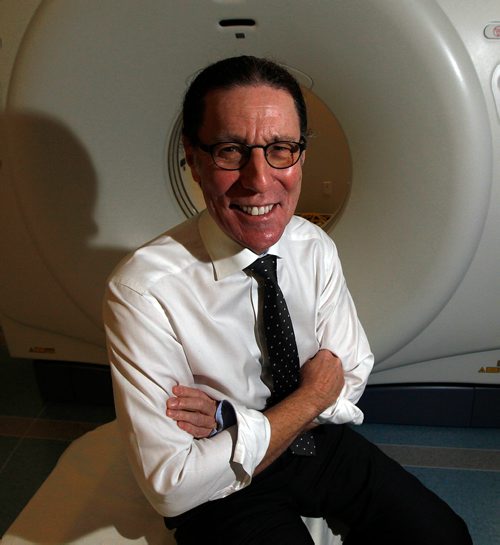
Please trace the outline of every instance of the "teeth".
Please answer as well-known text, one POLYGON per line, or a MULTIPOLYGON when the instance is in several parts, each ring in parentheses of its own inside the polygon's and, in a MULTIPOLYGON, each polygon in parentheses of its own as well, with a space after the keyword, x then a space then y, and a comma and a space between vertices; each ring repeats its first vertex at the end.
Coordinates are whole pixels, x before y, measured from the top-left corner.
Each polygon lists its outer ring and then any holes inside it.
POLYGON ((266 214, 266 213, 270 212, 273 207, 273 205, 260 206, 261 207, 253 206, 243 206, 243 205, 239 207, 244 211, 244 212, 253 216, 262 215, 266 214))

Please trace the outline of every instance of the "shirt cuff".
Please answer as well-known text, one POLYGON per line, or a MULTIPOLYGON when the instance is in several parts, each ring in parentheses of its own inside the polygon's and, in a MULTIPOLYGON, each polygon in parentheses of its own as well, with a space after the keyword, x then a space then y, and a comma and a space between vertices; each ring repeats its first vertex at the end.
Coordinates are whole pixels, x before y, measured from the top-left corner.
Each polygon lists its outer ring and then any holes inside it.
POLYGON ((233 455, 233 462, 239 464, 247 475, 251 478, 257 466, 263 459, 267 451, 269 445, 271 434, 270 423, 263 413, 259 411, 232 404, 236 416, 237 424, 237 438, 233 455))
POLYGON ((236 417, 234 409, 230 402, 223 400, 218 403, 215 415, 216 427, 212 431, 208 437, 212 437, 217 434, 226 429, 236 424, 236 417))
POLYGON ((315 420, 318 424, 344 424, 349 423, 359 425, 363 423, 364 417, 363 412, 353 403, 343 396, 345 388, 345 385, 335 404, 329 407, 319 415, 315 420))

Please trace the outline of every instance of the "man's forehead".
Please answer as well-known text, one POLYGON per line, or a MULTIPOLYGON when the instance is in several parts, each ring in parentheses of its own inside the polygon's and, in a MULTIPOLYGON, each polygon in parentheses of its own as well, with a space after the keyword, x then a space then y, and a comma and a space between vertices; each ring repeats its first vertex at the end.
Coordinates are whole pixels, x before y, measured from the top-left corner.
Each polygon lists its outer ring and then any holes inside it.
POLYGON ((254 126, 266 132, 266 139, 272 141, 296 139, 300 130, 300 120, 293 98, 288 91, 265 85, 257 86, 239 86, 226 89, 217 89, 210 92, 205 96, 202 129, 217 133, 218 137, 223 138, 227 141, 238 141, 249 127, 254 126))
MULTIPOLYGON (((219 142, 247 143, 245 136, 241 135, 243 131, 235 132, 221 130, 216 133, 218 143, 219 142)), ((285 131, 279 132, 276 131, 272 133, 268 132, 266 135, 266 142, 270 143, 274 142, 295 141, 297 140, 297 133, 293 133, 285 131)))
POLYGON ((272 96, 281 102, 286 102, 290 104, 294 104, 294 99, 288 90, 279 87, 275 87, 265 83, 260 84, 236 85, 226 88, 215 88, 207 92, 204 99, 205 108, 218 102, 226 100, 230 96, 234 95, 239 96, 245 96, 259 98, 263 96, 272 96))

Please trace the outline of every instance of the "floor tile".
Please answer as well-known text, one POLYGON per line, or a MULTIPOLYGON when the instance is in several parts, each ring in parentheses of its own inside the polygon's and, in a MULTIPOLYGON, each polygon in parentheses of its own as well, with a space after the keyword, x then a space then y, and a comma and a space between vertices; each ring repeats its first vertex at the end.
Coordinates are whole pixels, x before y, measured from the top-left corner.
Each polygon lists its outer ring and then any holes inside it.
POLYGON ((407 466, 429 467, 434 468, 461 469, 485 471, 500 471, 500 450, 444 447, 432 447, 413 445, 388 445, 379 444, 379 447, 390 457, 396 460, 401 464, 407 466))
POLYGON ((104 423, 109 422, 115 419, 115 411, 113 405, 96 405, 72 403, 62 403, 48 402, 40 414, 40 418, 44 419, 73 421, 78 422, 85 422, 104 423))
POLYGON ((435 492, 442 498, 466 521, 473 540, 474 545, 500 545, 500 472, 476 471, 437 469, 409 467, 409 471, 420 479, 427 487, 435 492))
POLYGON ((63 440, 71 441, 96 428, 99 424, 88 422, 78 422, 58 420, 54 420, 38 419, 32 423, 27 433, 28 438, 63 440))
POLYGON ((65 441, 55 441, 31 439, 24 439, 16 448, 15 455, 10 457, 0 474, 0 536, 4 533, 46 478, 54 467, 58 459, 69 443, 65 441))
POLYGON ((15 448, 20 440, 15 437, 0 437, 0 480, 1 478, 1 472, 4 465, 12 454, 15 448))
POLYGON ((0 345, 0 384, 2 384, 2 395, 0 398, 0 414, 4 415, 27 416, 36 416, 44 406, 44 402, 39 392, 31 360, 19 359, 10 358, 5 347, 0 345))
POLYGON ((0 415, 0 436, 5 437, 14 437, 21 438, 25 436, 33 422, 34 418, 30 417, 8 416, 0 415))

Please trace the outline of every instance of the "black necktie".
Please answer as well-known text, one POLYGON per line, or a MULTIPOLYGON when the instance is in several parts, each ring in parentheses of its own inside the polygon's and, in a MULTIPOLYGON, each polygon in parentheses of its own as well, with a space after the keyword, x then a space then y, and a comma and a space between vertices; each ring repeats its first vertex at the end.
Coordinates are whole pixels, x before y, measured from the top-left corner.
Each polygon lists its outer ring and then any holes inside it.
MULTIPOLYGON (((272 406, 283 399, 296 389, 299 383, 300 375, 299 361, 297 347, 292 323, 285 300, 277 281, 276 264, 276 256, 268 255, 258 259, 246 269, 255 275, 263 288, 263 323, 269 361, 271 369, 273 382, 273 389, 271 397, 268 401, 268 406, 272 406)), ((311 432, 306 432, 297 438, 290 448, 294 454, 310 456, 315 454, 315 448, 314 439, 311 432)))

